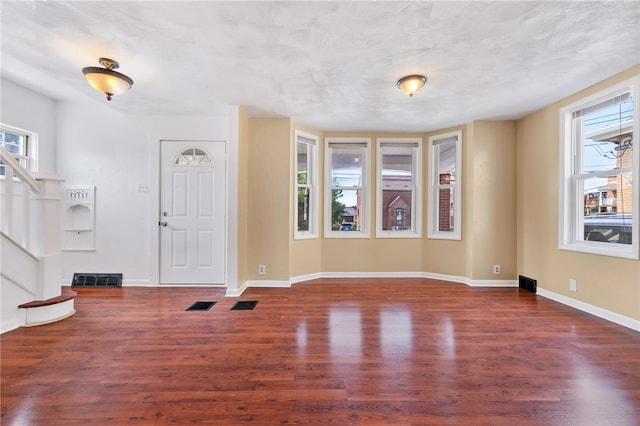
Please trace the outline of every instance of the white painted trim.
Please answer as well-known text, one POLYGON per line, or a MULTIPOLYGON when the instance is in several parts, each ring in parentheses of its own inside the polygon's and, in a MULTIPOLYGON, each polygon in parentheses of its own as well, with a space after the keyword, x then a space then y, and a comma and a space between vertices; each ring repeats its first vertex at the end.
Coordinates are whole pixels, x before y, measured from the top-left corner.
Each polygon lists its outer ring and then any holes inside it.
MULTIPOLYGON (((472 280, 466 277, 424 272, 323 272, 291 277, 289 281, 263 280, 246 281, 239 289, 227 288, 225 297, 239 297, 248 287, 261 288, 288 288, 295 284, 322 278, 424 278, 463 284, 472 287, 487 287, 518 288, 518 282, 514 280, 472 280)), ((538 295, 628 328, 640 332, 640 321, 552 292, 538 286, 537 291, 538 295)), ((12 322, 8 324, 2 324, 2 333, 19 327, 12 322)), ((209 287, 224 288, 223 286, 197 286, 200 287, 209 287)), ((164 285, 161 287, 170 287, 164 285)))
POLYGON ((17 317, 15 317, 1 323, 0 326, 1 326, 0 333, 1 334, 11 331, 20 327, 20 323, 17 317))
POLYGON ((441 274, 431 273, 426 272, 422 274, 423 278, 446 281, 463 284, 470 285, 471 280, 465 277, 441 274))
POLYGON ((247 286, 247 282, 245 282, 238 288, 233 288, 227 287, 225 297, 237 297, 241 296, 244 291, 248 288, 247 286))
POLYGON ((555 301, 582 311, 606 320, 640 332, 640 320, 636 320, 607 310, 560 294, 550 291, 540 287, 537 287, 537 294, 548 299, 555 301))
POLYGON ((22 326, 28 327, 47 324, 59 321, 69 317, 75 314, 74 303, 74 299, 70 299, 63 302, 50 305, 28 308, 20 308, 18 316, 22 326))
MULTIPOLYGON (((196 284, 187 283, 183 284, 162 284, 155 287, 162 288, 185 288, 200 289, 204 288, 215 289, 226 289, 226 286, 222 284, 196 284)), ((125 286, 128 287, 137 287, 135 286, 125 286)), ((139 287, 145 287, 143 286, 136 286, 139 287)))
POLYGON ((466 284, 472 287, 519 287, 519 284, 517 280, 469 280, 466 284))
MULTIPOLYGON (((559 190, 558 231, 558 248, 562 250, 631 259, 640 259, 640 227, 635 225, 640 221, 640 202, 639 197, 633 197, 632 204, 632 245, 612 244, 586 241, 575 235, 575 229, 581 229, 578 225, 583 219, 581 200, 584 194, 577 194, 575 180, 578 175, 574 170, 576 157, 581 155, 580 150, 576 150, 572 124, 572 113, 583 108, 595 105, 606 100, 630 91, 634 99, 633 126, 633 136, 640 133, 640 78, 634 77, 564 106, 559 109, 559 190)), ((640 185, 640 150, 632 150, 632 189, 637 193, 637 189, 640 185)), ((594 172, 585 174, 596 177, 602 175, 594 172)), ((609 169, 610 172, 617 169, 609 169)))
POLYGON ((247 288, 251 287, 255 288, 259 287, 264 288, 287 288, 291 287, 290 281, 280 280, 252 280, 244 282, 247 288))
POLYGON ((424 274, 421 272, 325 272, 321 274, 321 278, 421 278, 424 274))
POLYGON ((463 148, 462 143, 462 130, 456 130, 448 133, 434 135, 428 138, 428 149, 427 147, 429 162, 428 171, 428 184, 427 189, 428 193, 427 212, 428 223, 427 226, 427 239, 462 240, 462 217, 463 163, 462 152, 463 148), (454 220, 454 232, 439 231, 436 226, 439 215, 437 206, 438 202, 438 193, 437 188, 439 184, 436 174, 438 170, 438 166, 439 156, 437 159, 434 151, 437 142, 448 139, 456 137, 455 145, 456 149, 456 182, 453 187, 455 189, 454 200, 455 211, 454 220))
POLYGON ((438 274, 428 273, 423 273, 423 277, 430 279, 447 281, 464 284, 471 287, 518 287, 518 280, 475 280, 465 277, 449 275, 438 274))
POLYGON ((372 157, 371 153, 372 147, 372 139, 367 137, 357 138, 326 137, 324 143, 324 191, 323 202, 324 207, 323 234, 323 238, 338 238, 351 239, 370 238, 371 208, 373 197, 373 190, 371 186, 370 180, 372 157), (343 232, 331 230, 332 208, 331 198, 332 184, 331 180, 332 170, 332 149, 329 145, 333 143, 347 144, 351 143, 358 144, 365 144, 362 165, 362 181, 359 187, 350 188, 356 190, 359 188, 362 192, 361 201, 361 227, 360 231, 355 231, 343 232))
MULTIPOLYGON (((403 239, 418 238, 422 238, 422 209, 423 205, 422 200, 423 187, 422 170, 423 157, 422 148, 422 138, 376 138, 376 173, 375 178, 376 182, 375 229, 375 238, 398 238, 403 239), (382 221, 383 213, 383 193, 386 188, 382 185, 383 144, 387 144, 387 147, 395 143, 399 146, 416 143, 417 147, 412 147, 412 172, 411 199, 411 230, 404 231, 382 230, 383 225, 382 221)), ((397 187, 390 190, 401 190, 397 187)))
POLYGON ((315 274, 310 274, 295 276, 290 278, 290 282, 292 285, 298 283, 309 281, 322 278, 322 274, 320 273, 313 273, 315 274))
POLYGON ((4 232, 0 230, 0 235, 2 238, 6 238, 7 240, 13 244, 14 248, 18 249, 33 259, 33 260, 38 261, 38 257, 33 254, 28 250, 25 248, 13 238, 4 232))
POLYGON ((319 190, 320 186, 318 181, 320 160, 320 137, 316 135, 295 129, 293 145, 294 152, 293 159, 293 183, 294 181, 293 204, 294 240, 308 239, 317 239, 319 234, 320 200, 319 190), (297 209, 298 205, 297 176, 298 137, 306 138, 313 141, 313 143, 309 143, 305 141, 300 142, 309 145, 309 150, 311 158, 310 164, 311 172, 308 176, 308 180, 312 192, 311 197, 311 208, 309 214, 309 231, 298 231, 298 216, 297 209))

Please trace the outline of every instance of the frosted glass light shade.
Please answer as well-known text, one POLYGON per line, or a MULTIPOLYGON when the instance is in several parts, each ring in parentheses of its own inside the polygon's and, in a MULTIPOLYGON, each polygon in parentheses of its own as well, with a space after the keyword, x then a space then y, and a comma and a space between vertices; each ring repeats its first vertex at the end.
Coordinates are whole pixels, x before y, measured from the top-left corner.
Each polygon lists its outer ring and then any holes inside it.
POLYGON ((124 74, 112 70, 118 68, 119 64, 115 61, 105 58, 100 58, 100 63, 107 68, 93 67, 86 67, 82 70, 86 79, 92 87, 98 91, 106 94, 108 100, 111 100, 112 96, 126 93, 130 89, 133 84, 133 80, 124 74))
POLYGON ((411 97, 416 93, 422 89, 426 82, 427 78, 421 75, 412 75, 401 78, 399 81, 398 79, 397 85, 400 90, 411 97))

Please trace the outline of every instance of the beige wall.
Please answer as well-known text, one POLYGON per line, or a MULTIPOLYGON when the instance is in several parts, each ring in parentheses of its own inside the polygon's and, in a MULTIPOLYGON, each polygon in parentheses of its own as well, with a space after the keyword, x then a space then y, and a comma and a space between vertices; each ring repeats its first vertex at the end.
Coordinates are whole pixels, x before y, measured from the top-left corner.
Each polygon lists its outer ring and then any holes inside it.
POLYGON ((249 280, 289 280, 289 251, 291 203, 291 184, 290 131, 291 125, 289 119, 258 118, 249 118, 248 171, 248 199, 247 276, 249 280), (260 263, 266 265, 266 276, 258 275, 257 268, 260 263))
POLYGON ((632 77, 640 75, 640 66, 636 66, 583 91, 517 121, 517 269, 520 274, 536 279, 539 287, 634 319, 640 319, 640 261, 558 250, 559 183, 559 108, 632 77), (577 279, 577 292, 570 292, 569 279, 577 279))
MULTIPOLYGON (((462 134, 462 240, 453 240, 423 239, 424 252, 423 271, 429 273, 457 276, 477 280, 515 280, 517 276, 515 247, 516 241, 515 178, 516 174, 515 165, 516 142, 515 121, 475 121, 467 125, 436 131, 425 135, 425 142, 431 136, 461 130, 462 134), (493 275, 492 267, 495 263, 501 266, 501 275, 493 275)), ((425 176, 424 186, 428 197, 428 176, 425 176)), ((429 165, 428 150, 425 154, 425 165, 429 165)))
MULTIPOLYGON (((426 134, 325 133, 293 125, 289 119, 248 119, 241 117, 240 126, 247 129, 248 135, 240 138, 240 163, 244 158, 242 143, 246 140, 246 167, 240 165, 240 198, 246 198, 246 237, 239 236, 240 250, 246 249, 246 262, 239 258, 239 280, 287 280, 296 276, 335 272, 423 272, 463 277, 475 280, 515 280, 519 274, 538 279, 538 287, 636 319, 640 319, 640 261, 562 251, 558 249, 558 220, 559 108, 583 97, 640 73, 639 66, 517 121, 476 121, 465 125, 426 134), (293 134, 295 127, 320 136, 319 191, 323 187, 324 137, 367 137, 372 139, 372 159, 375 159, 375 141, 377 137, 423 137, 423 239, 376 239, 374 222, 370 224, 371 239, 323 239, 321 222, 318 240, 293 240, 293 134), (459 129, 463 131, 463 225, 461 241, 433 240, 426 238, 428 136, 459 129), (257 276, 257 264, 267 264, 267 276, 257 276), (569 278, 578 280, 578 292, 569 292, 569 278), (492 264, 501 264, 502 274, 498 276, 492 274, 492 264), (243 172, 246 176, 246 184, 242 182, 243 172)), ((370 171, 371 182, 375 182, 375 166, 370 171)), ((375 204, 375 192, 372 187, 372 209, 375 204)), ((240 233, 243 219, 240 212, 240 233)))
MULTIPOLYGON (((424 272, 470 278, 476 280, 513 280, 516 276, 515 239, 515 122, 481 121, 433 133, 437 134, 459 129, 463 130, 463 237, 461 241, 426 239, 428 140, 429 134, 375 133, 324 133, 293 124, 283 119, 249 119, 248 222, 246 277, 250 280, 287 280, 291 277, 322 273, 341 272, 424 272), (320 211, 319 239, 295 240, 293 228, 294 197, 292 184, 294 165, 294 136, 295 128, 320 136, 319 194, 322 205, 324 176, 324 137, 364 137, 372 140, 370 182, 375 183, 376 138, 419 137, 423 139, 423 199, 422 226, 423 238, 415 239, 375 238, 375 223, 372 216, 369 226, 371 237, 364 239, 323 238, 322 210, 320 211), (267 264, 267 276, 258 276, 256 272, 257 264, 267 264), (500 276, 492 275, 492 264, 500 264, 503 272, 500 276), (282 135, 288 131, 287 147, 282 135)), ((372 214, 375 209, 376 192, 373 183, 370 188, 372 214)))
POLYGON ((467 212, 468 224, 467 236, 469 236, 471 267, 469 277, 475 280, 516 279, 516 123, 512 121, 474 121, 471 125, 473 129, 473 138, 469 140, 471 152, 467 154, 471 164, 467 181, 470 185, 465 194, 467 200, 472 199, 471 210, 467 212), (495 263, 501 266, 501 275, 494 275, 492 267, 495 263))

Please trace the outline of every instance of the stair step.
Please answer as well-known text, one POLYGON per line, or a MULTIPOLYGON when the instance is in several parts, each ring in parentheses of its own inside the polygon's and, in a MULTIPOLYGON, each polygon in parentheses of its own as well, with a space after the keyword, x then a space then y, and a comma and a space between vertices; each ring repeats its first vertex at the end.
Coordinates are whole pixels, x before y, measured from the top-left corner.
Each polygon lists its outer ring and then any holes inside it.
POLYGON ((77 292, 74 291, 67 287, 62 287, 61 295, 56 297, 44 300, 38 301, 40 300, 33 301, 19 305, 19 308, 23 308, 25 309, 53 305, 67 301, 73 299, 77 296, 77 292))

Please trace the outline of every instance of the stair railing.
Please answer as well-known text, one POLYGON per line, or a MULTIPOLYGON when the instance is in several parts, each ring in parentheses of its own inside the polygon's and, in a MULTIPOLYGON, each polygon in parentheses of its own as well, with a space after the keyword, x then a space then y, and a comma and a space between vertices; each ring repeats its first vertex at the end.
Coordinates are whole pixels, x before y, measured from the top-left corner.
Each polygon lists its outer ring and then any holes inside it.
POLYGON ((2 216, 1 229, 4 233, 28 251, 30 250, 31 210, 31 193, 40 194, 41 190, 41 185, 4 147, 0 146, 0 161, 3 163, 5 171, 4 182, 4 194, 1 212, 2 216), (17 194, 15 190, 17 183, 22 183, 22 194, 17 194), (16 209, 20 212, 19 223, 16 219, 16 209), (17 205, 21 196, 22 203, 21 210, 17 205))

